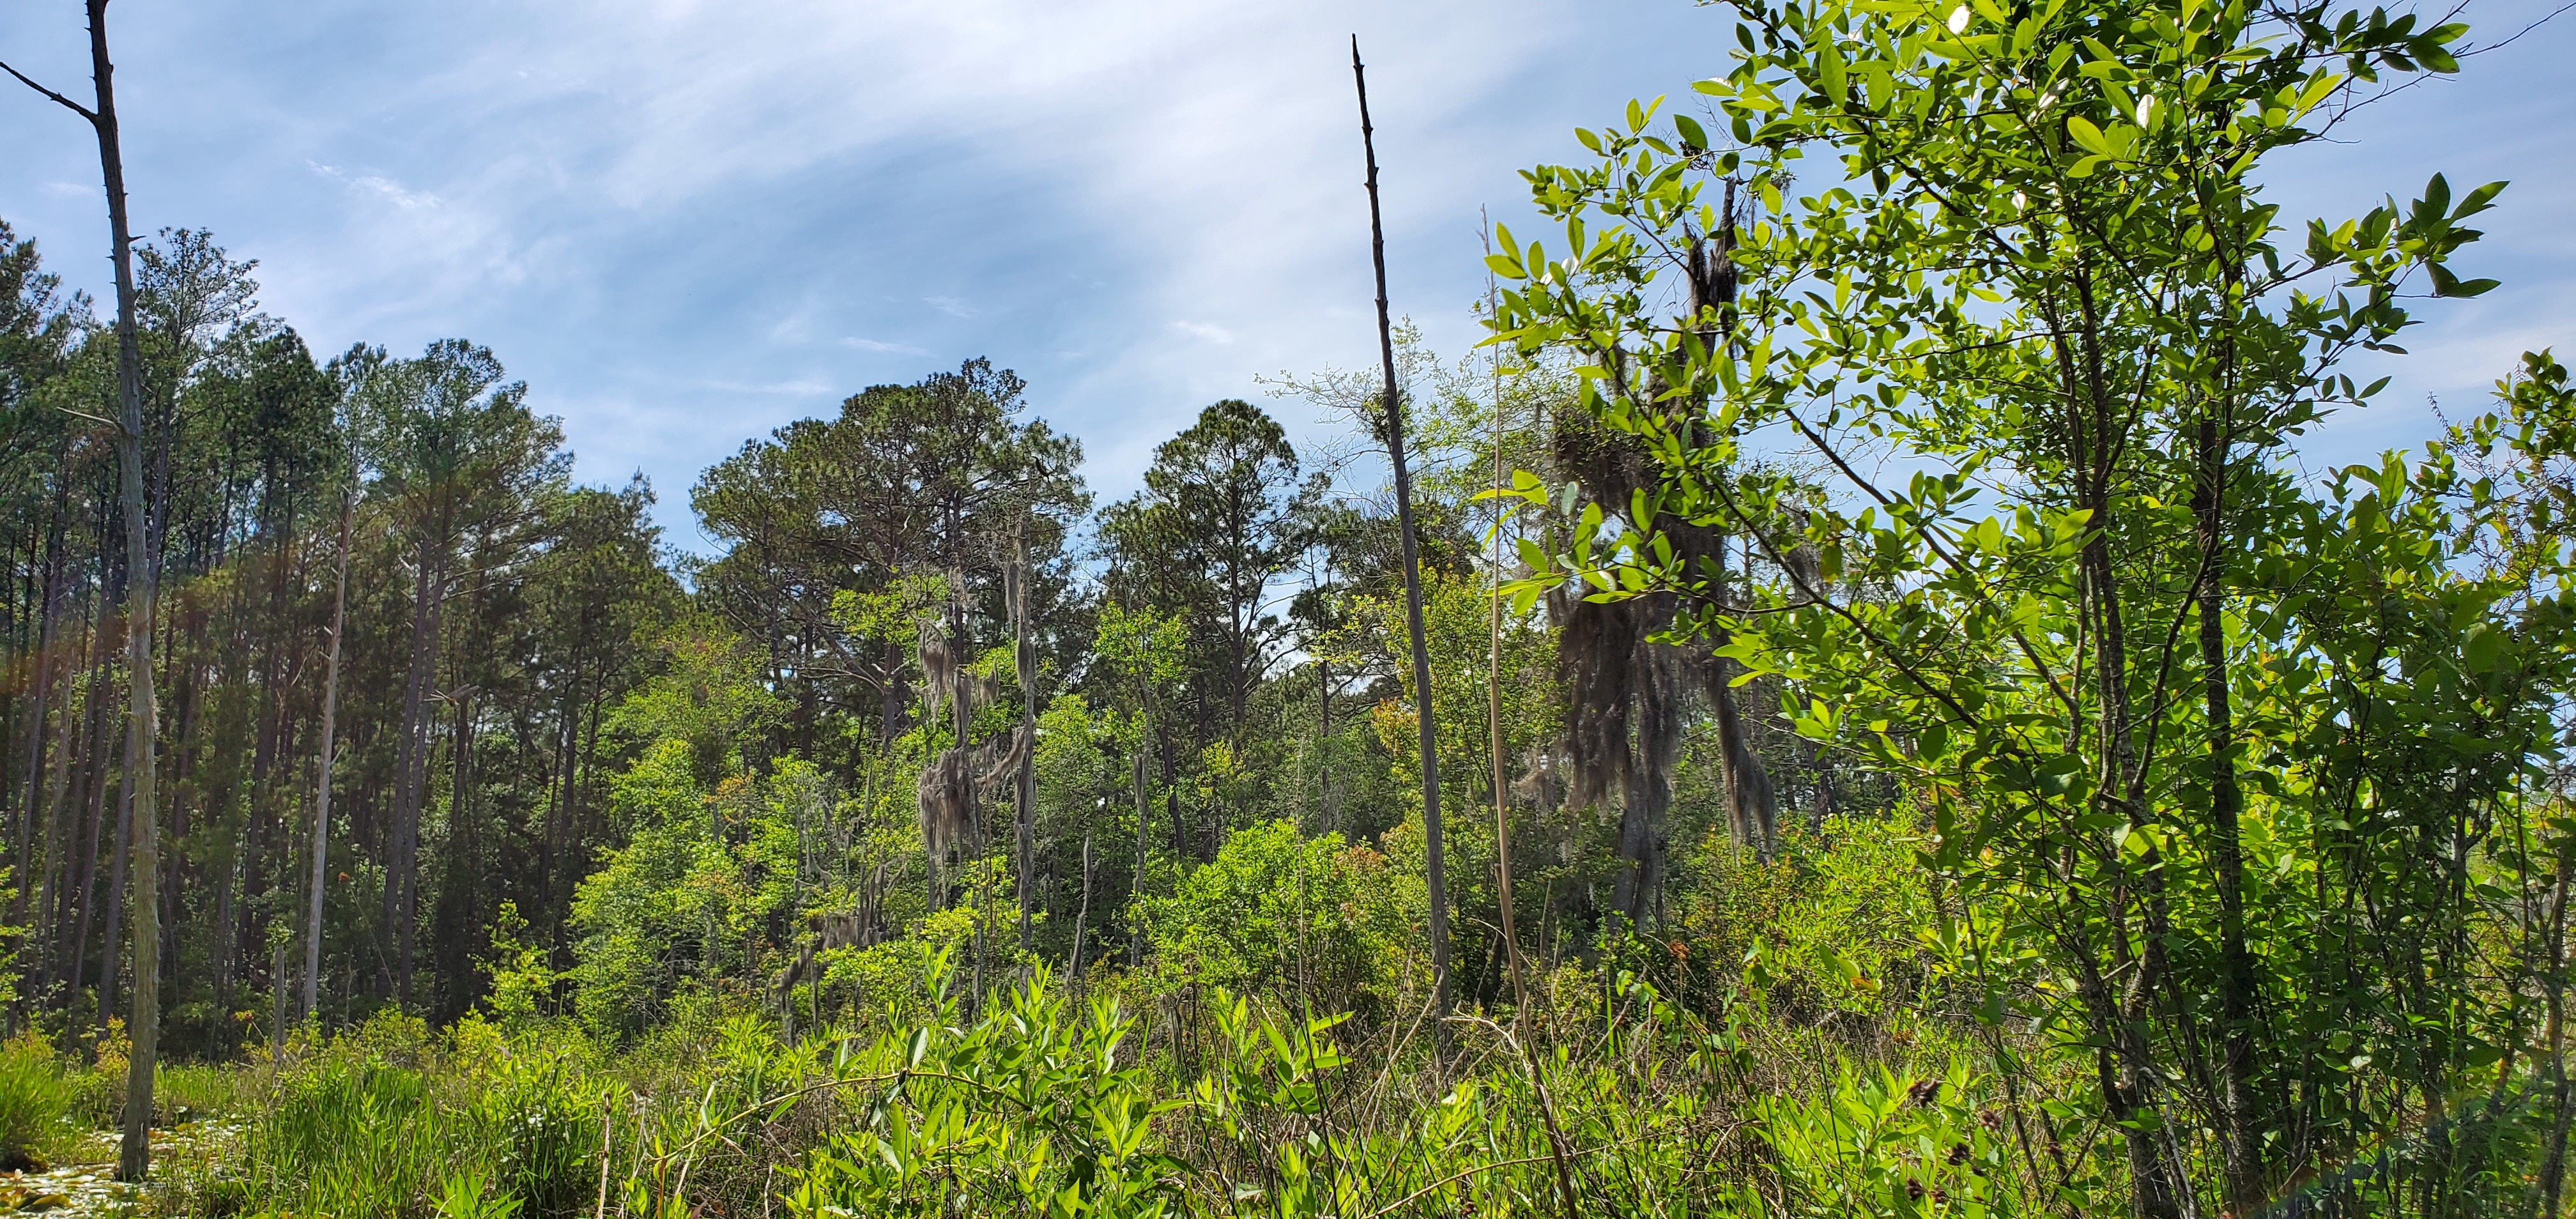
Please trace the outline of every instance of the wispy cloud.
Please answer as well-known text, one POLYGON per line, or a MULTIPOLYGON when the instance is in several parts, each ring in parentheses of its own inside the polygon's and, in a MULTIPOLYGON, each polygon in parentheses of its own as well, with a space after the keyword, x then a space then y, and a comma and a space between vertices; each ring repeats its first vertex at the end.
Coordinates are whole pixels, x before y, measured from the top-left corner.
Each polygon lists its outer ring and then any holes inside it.
POLYGON ((1170 322, 1170 329, 1176 333, 1221 345, 1233 344, 1236 336, 1230 331, 1212 323, 1181 320, 1170 322))
POLYGON ((925 349, 916 346, 857 337, 845 337, 840 341, 843 346, 869 352, 915 356, 925 356, 929 354, 925 349))
POLYGON ((344 184, 355 192, 380 198, 406 210, 438 207, 442 202, 436 194, 408 189, 392 179, 378 175, 351 175, 334 166, 308 161, 309 168, 318 175, 344 184))
POLYGON ((952 296, 928 296, 923 298, 923 302, 940 312, 961 319, 971 318, 975 316, 975 310, 964 302, 952 296))

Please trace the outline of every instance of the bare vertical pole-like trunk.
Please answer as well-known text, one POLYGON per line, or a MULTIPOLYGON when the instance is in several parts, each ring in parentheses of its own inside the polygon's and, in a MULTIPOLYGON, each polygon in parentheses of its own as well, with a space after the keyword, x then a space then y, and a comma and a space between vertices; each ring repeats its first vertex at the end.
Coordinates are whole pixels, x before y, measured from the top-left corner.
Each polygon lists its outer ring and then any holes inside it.
POLYGON ((1025 748, 1015 785, 1017 874, 1016 878, 1019 909, 1019 948, 1024 955, 1030 951, 1032 936, 1034 808, 1034 773, 1036 753, 1036 658, 1029 636, 1027 547, 1024 527, 1015 540, 1015 551, 1007 593, 1015 634, 1015 668, 1022 695, 1022 720, 1025 748))
MULTIPOLYGON (((37 885, 33 878, 48 860, 35 854, 36 821, 45 805, 43 777, 46 770, 47 725, 56 664, 56 629, 61 579, 62 519, 65 481, 58 468, 56 497, 40 583, 40 608, 32 675, 33 699, 24 780, 24 802, 17 819, 16 865, 13 874, 16 883, 10 923, 22 928, 31 927, 30 906, 37 885)), ((10 1032, 16 1032, 26 993, 34 988, 26 985, 10 1010, 10 1032)), ((49 852, 53 829, 49 820, 43 828, 49 852)))
POLYGON ((335 568, 334 602, 325 670, 325 685, 316 768, 316 790, 313 832, 310 851, 310 877, 305 934, 301 1014, 307 1022, 317 1018, 321 946, 336 741, 336 707, 345 620, 348 556, 351 541, 354 494, 344 491, 335 568))
POLYGON ((1092 834, 1086 830, 1082 847, 1081 893, 1068 968, 1068 980, 1079 980, 1089 904, 1091 898, 1093 874, 1092 859, 1092 834))
POLYGON ((1445 1021, 1450 1011, 1449 945, 1431 670, 1427 648, 1409 470, 1404 447, 1404 417, 1392 342, 1377 164, 1365 90, 1364 68, 1354 34, 1352 53, 1367 169, 1366 186, 1370 204, 1377 315, 1384 376, 1383 403, 1399 525, 1401 559, 1412 666, 1415 679, 1426 856, 1430 944, 1441 1044, 1446 1045, 1445 1021))
POLYGON ((125 766, 133 820, 133 866, 142 881, 133 888, 135 950, 128 1086, 117 1178, 128 1182, 144 1180, 149 1168, 148 1130, 157 1053, 160 933, 159 908, 160 869, 154 785, 157 720, 152 654, 155 577, 146 512, 142 454, 145 437, 131 237, 105 20, 106 0, 85 0, 96 102, 88 109, 8 68, 9 73, 90 122, 97 139, 110 224, 117 304, 116 318, 118 410, 115 445, 121 481, 121 507, 127 547, 126 644, 129 691, 125 766))

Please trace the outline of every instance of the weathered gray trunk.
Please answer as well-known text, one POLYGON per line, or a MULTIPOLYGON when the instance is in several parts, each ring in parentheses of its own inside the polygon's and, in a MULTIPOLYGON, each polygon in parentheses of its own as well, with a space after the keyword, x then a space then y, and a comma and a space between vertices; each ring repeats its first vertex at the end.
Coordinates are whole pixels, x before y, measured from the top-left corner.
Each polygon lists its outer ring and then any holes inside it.
POLYGON ((132 888, 134 959, 128 1083, 117 1177, 130 1182, 145 1180, 149 1171, 148 1131, 153 1102, 159 1014, 159 892, 161 875, 154 787, 157 711, 152 650, 156 573, 150 550, 142 453, 145 440, 132 250, 105 20, 106 0, 87 0, 96 105, 90 119, 97 135, 110 218, 116 284, 119 412, 116 449, 121 478, 121 506, 127 546, 126 654, 129 688, 125 766, 133 820, 133 865, 140 882, 132 888))
POLYGON ((327 877, 327 862, 336 743, 336 708, 345 621, 348 556, 355 496, 344 492, 335 569, 334 601, 325 672, 325 685, 316 768, 315 812, 310 853, 310 883, 307 912, 301 1009, 304 1020, 315 1020, 318 1009, 322 929, 327 877))

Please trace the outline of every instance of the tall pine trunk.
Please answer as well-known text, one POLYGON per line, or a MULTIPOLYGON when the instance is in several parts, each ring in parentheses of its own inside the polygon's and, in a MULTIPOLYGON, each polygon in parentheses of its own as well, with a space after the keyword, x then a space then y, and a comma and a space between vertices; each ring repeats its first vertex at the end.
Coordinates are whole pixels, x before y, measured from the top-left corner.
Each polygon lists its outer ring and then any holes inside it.
POLYGON ((413 997, 418 895, 418 844, 431 741, 429 701, 434 692, 445 582, 442 559, 427 543, 418 547, 411 669, 404 698, 394 819, 390 831, 385 920, 394 937, 395 997, 408 1007, 413 997))

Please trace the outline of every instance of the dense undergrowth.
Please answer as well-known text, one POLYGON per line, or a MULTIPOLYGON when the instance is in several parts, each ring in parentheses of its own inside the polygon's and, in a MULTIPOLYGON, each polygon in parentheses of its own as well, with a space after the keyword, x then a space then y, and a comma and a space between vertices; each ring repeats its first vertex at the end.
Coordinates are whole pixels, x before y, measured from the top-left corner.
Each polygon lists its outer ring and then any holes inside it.
MULTIPOLYGON (((400 1217, 1047 1215, 1487 1216, 1517 1214, 1885 1216, 2090 1214, 2124 1205, 2117 1150, 2083 1102, 2081 1044, 1961 1010, 1938 942, 1904 930, 1931 922, 1940 894, 1908 861, 1903 820, 1829 823, 1768 862, 1717 839, 1698 862, 1727 882, 1674 915, 1684 939, 1605 942, 1591 960, 1532 978, 1530 1010, 1432 1018, 1425 978, 1386 944, 1337 992, 1374 1016, 1304 1007, 1287 984, 1245 993, 1106 963, 1075 979, 1017 964, 979 996, 962 979, 961 945, 908 940, 878 950, 920 962, 909 979, 886 973, 798 1033, 763 998, 718 987, 676 996, 662 1025, 624 1040, 580 1021, 496 1003, 442 1030, 394 1011, 332 1036, 301 1031, 233 1066, 165 1068, 158 1119, 191 1134, 163 1153, 161 1184, 138 1204, 162 1215, 400 1217)), ((2500 1071, 2488 1095, 2440 1130, 2302 1186, 2358 1214, 2431 1148, 2492 1214, 2522 1210, 2547 1114, 2500 1071)), ((114 1039, 77 1066, 27 1037, 0 1048, 0 1139, 20 1163, 101 1156, 123 1063, 114 1039)), ((1263 924, 1258 900, 1198 906, 1197 936, 1220 939, 1263 924)), ((1258 828, 1239 847, 1268 859, 1297 840, 1258 828)))

